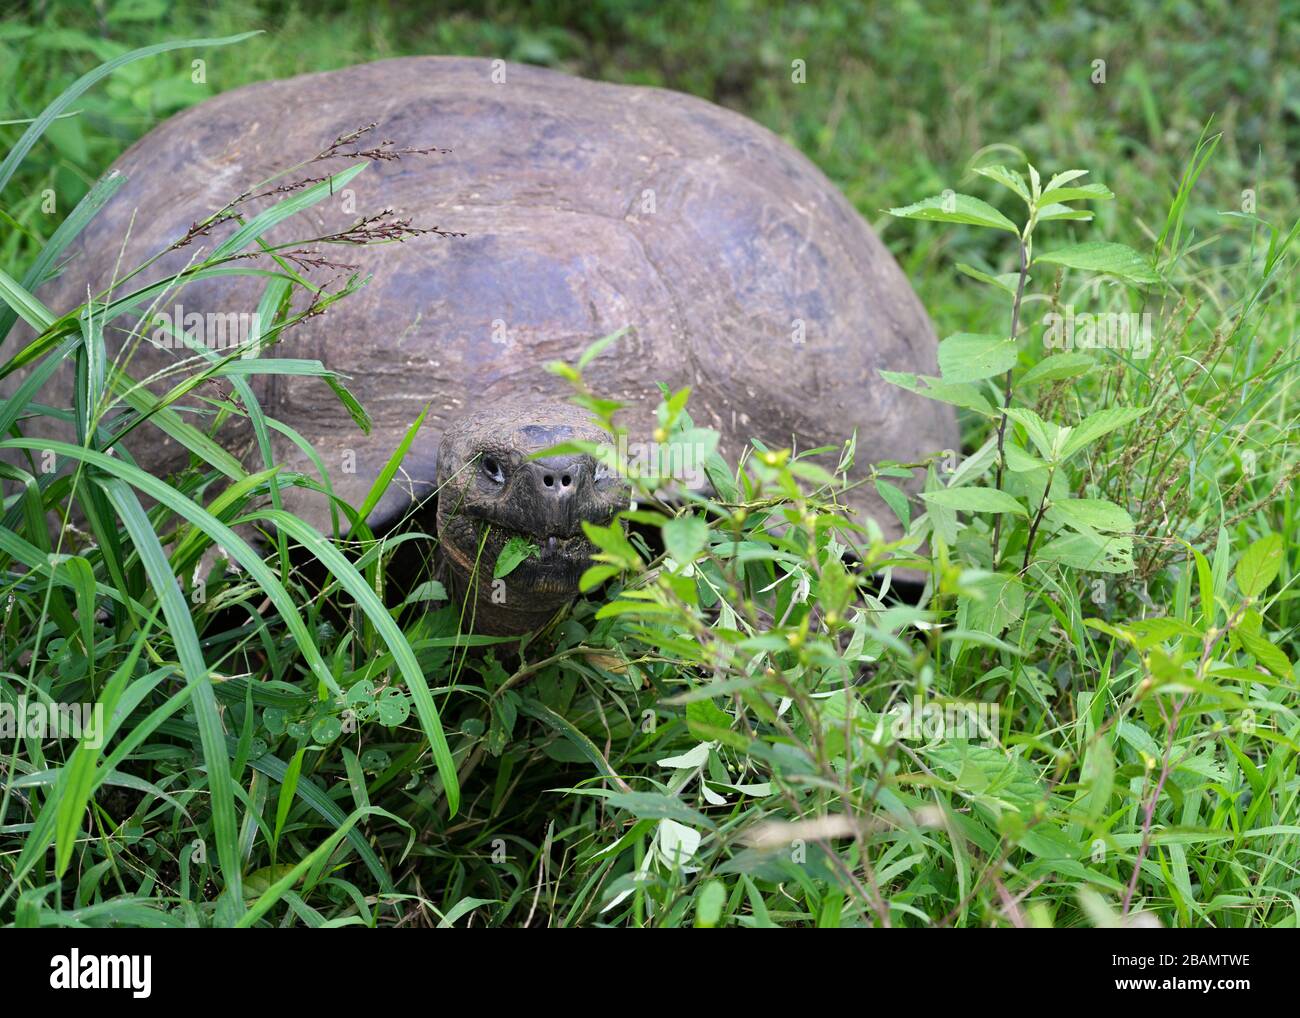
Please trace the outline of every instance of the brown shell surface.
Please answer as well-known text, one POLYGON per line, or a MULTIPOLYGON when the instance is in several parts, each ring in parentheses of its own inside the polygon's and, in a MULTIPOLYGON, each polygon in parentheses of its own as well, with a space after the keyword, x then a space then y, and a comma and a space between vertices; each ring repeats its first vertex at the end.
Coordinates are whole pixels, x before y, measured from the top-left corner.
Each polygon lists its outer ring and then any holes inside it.
MULTIPOLYGON (((858 475, 875 459, 909 459, 957 445, 951 410, 887 384, 880 369, 934 373, 937 341, 923 309, 895 261, 857 212, 810 161, 762 126, 703 100, 666 90, 598 83, 532 67, 506 65, 503 83, 488 60, 420 56, 243 87, 217 96, 163 123, 126 152, 114 167, 129 179, 71 248, 67 268, 39 294, 58 313, 185 236, 188 227, 274 174, 312 157, 345 133, 376 121, 362 148, 386 139, 403 148, 448 147, 450 154, 375 160, 336 195, 275 227, 268 239, 280 243, 345 230, 359 218, 388 208, 415 225, 464 232, 465 238, 420 237, 374 247, 326 246, 322 253, 373 278, 360 291, 291 329, 265 356, 317 359, 341 374, 374 419, 366 437, 320 379, 256 376, 254 388, 265 409, 315 444, 338 492, 356 505, 422 408, 430 413, 407 467, 428 472, 443 426, 467 410, 519 397, 568 397, 567 383, 543 369, 549 360, 573 361, 590 342, 627 325, 631 331, 592 362, 585 373, 593 392, 628 403, 625 420, 635 436, 649 436, 660 382, 694 389, 689 408, 697 423, 721 432, 723 453, 734 458, 754 436, 771 447, 839 445, 856 430, 858 475)), ((192 282, 160 309, 222 314, 254 311, 266 279, 230 277, 192 282)), ((162 474, 185 461, 181 447, 148 428, 130 449, 141 465, 162 474)), ((188 247, 169 252, 133 284, 179 270, 234 229, 227 223, 188 247)), ((136 379, 168 366, 178 354, 141 344, 129 367, 136 379)), ((319 526, 328 519, 322 498, 300 490, 287 503, 319 526)), ((889 529, 892 516, 864 484, 849 499, 889 529)), ((250 465, 257 461, 249 431, 235 424, 222 439, 250 465)), ((295 445, 276 435, 276 455, 292 469, 317 472, 295 445)), ((306 166, 296 177, 339 171, 355 159, 335 158, 306 166)), ((72 369, 65 365, 57 383, 71 400, 72 369)), ((345 272, 313 270, 312 280, 338 282, 345 272)), ((244 263, 273 269, 267 258, 244 263)))

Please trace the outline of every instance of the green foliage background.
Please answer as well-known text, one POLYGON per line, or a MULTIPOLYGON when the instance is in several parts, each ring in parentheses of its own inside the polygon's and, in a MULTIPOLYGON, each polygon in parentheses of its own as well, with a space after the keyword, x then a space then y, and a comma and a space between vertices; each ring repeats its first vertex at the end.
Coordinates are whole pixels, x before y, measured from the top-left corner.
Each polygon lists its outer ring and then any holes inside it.
MULTIPOLYGON (((3 194, 0 269, 17 280, 114 157, 166 115, 244 83, 412 53, 459 53, 533 62, 585 75, 691 91, 751 115, 811 156, 877 228, 914 282, 941 334, 1005 334, 1012 300, 993 280, 1020 267, 1011 233, 886 215, 948 190, 978 196, 1021 225, 1024 204, 974 168, 1087 169, 1113 193, 1090 223, 1042 223, 1037 251, 1107 240, 1140 253, 1129 273, 1042 260, 1031 283, 1048 302, 1022 323, 1012 368, 1011 446, 1049 461, 1053 432, 1126 407, 1054 480, 1003 481, 990 452, 999 420, 962 393, 962 483, 931 469, 926 500, 897 506, 914 539, 894 547, 845 525, 824 472, 761 449, 733 477, 731 498, 639 521, 662 534, 669 558, 612 530, 601 537, 606 600, 584 600, 513 667, 464 653, 453 610, 396 613, 399 639, 364 590, 382 586, 392 547, 361 545, 357 573, 324 541, 279 518, 279 531, 328 562, 323 593, 268 559, 271 577, 214 573, 206 608, 177 605, 195 556, 210 544, 180 504, 145 511, 132 493, 149 483, 86 452, 88 482, 121 538, 63 563, 44 541, 40 515, 73 495, 42 480, 5 499, 3 689, 122 705, 110 757, 28 738, 0 747, 0 923, 15 925, 1103 925, 1123 923, 1294 926, 1300 909, 1296 590, 1296 155, 1300 150, 1300 11, 1294 3, 973 4, 549 3, 514 4, 51 2, 21 4, 0 20, 0 120, 34 118, 76 75, 143 44, 266 29, 266 35, 204 53, 206 84, 191 81, 192 52, 182 49, 123 67, 52 126, 3 194), (1092 311, 1155 312, 1151 360, 1104 356, 1056 378, 1042 368, 1041 311, 1069 302, 1092 311), (890 742, 886 709, 917 696, 998 704, 997 740, 890 742), (1111 575, 1071 561, 1035 559, 1033 516, 1047 516, 1046 493, 1088 518, 1044 523, 1053 532, 1132 529, 1136 570, 1111 575), (921 606, 883 605, 843 564, 846 545, 869 562, 910 564, 930 575, 921 606), (218 610, 262 600, 279 577, 295 610, 226 633, 218 610), (454 812, 431 751, 434 703, 464 785, 454 812), (339 729, 344 707, 366 723, 356 736, 339 729), (302 632, 321 653, 304 662, 302 632)), ((174 489, 226 521, 272 495, 279 480, 256 474, 232 503, 212 499, 200 435, 194 469, 174 489)), ((997 400, 1002 381, 954 355, 944 380, 997 400)), ((682 393, 664 405, 664 433, 692 434, 682 393)), ((0 151, 8 151, 25 126, 0 126, 0 151)))

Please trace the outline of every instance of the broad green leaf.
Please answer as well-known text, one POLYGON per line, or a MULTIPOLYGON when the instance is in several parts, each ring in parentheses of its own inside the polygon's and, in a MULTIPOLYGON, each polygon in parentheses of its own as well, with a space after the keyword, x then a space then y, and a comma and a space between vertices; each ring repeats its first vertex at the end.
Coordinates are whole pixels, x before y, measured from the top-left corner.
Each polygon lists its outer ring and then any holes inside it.
POLYGON ((958 488, 947 488, 932 492, 922 493, 921 497, 929 502, 961 511, 997 513, 1010 513, 1023 516, 1027 515, 1027 511, 1019 501, 1008 493, 994 488, 970 486, 958 488))
POLYGON ((598 792, 610 805, 627 810, 640 819, 672 819, 682 823, 695 825, 713 829, 716 825, 705 815, 694 809, 675 796, 651 791, 636 791, 620 792, 593 789, 589 791, 598 792))
POLYGON ((837 483, 835 475, 824 467, 810 461, 795 459, 788 464, 788 468, 794 477, 811 482, 817 486, 833 486, 837 483))
POLYGON ((694 924, 696 928, 716 928, 721 918, 727 895, 725 883, 718 879, 709 879, 695 896, 695 917, 694 924))
POLYGON ((617 519, 604 526, 595 525, 584 520, 582 524, 583 530, 588 539, 599 548, 604 561, 627 568, 637 568, 640 561, 639 556, 627 538, 622 521, 617 519))
POLYGON ((1030 191, 1023 177, 1020 173, 1002 165, 989 165, 974 168, 975 173, 997 182, 1013 191, 1027 203, 1031 201, 1030 191))
POLYGON ((1168 616, 1136 620, 1129 623, 1124 628, 1136 636, 1135 645, 1139 650, 1144 650, 1152 646, 1172 640, 1190 638, 1199 641, 1203 638, 1203 634, 1193 627, 1182 621, 1168 616))
POLYGON ((732 470, 723 457, 715 450, 709 454, 704 463, 706 476, 713 486, 718 498, 728 502, 734 502, 740 499, 740 490, 736 483, 732 470))
POLYGON ((679 481, 689 481, 699 464, 707 463, 716 453, 720 437, 718 432, 710 428, 691 427, 671 432, 668 442, 659 446, 657 461, 652 457, 648 466, 663 478, 673 478, 679 481))
POLYGON ((910 525, 910 508, 907 496, 900 488, 882 479, 876 479, 875 486, 878 494, 894 513, 905 529, 910 525))
POLYGON ((1016 576, 1003 573, 990 573, 972 580, 962 579, 963 592, 958 598, 957 624, 960 629, 999 634, 1023 615, 1026 602, 1024 587, 1016 576))
POLYGON ((992 334, 957 333, 939 343, 938 358, 942 380, 948 383, 966 383, 1004 374, 1015 365, 1017 358, 1017 346, 1009 337, 992 334))
POLYGON ((703 548, 708 538, 709 529, 704 519, 692 514, 688 514, 671 519, 664 524, 662 529, 667 552, 677 562, 683 564, 690 563, 703 548))
POLYGON ((1040 207, 1051 204, 1079 200, 1109 200, 1116 196, 1104 185, 1097 183, 1073 186, 1060 186, 1046 190, 1041 195, 1038 203, 1040 207))
POLYGON ((945 739, 936 746, 927 748, 925 754, 940 769, 952 777, 955 783, 986 801, 992 801, 1028 815, 1043 797, 1043 786, 1035 769, 1019 753, 1009 752, 1002 748, 959 739, 945 739))
MULTIPOLYGON (((959 536, 959 530, 956 510, 937 503, 925 503, 925 511, 935 534, 949 547, 955 546, 959 536)), ((932 465, 927 471, 925 489, 930 492, 944 489, 932 465)), ((966 480, 981 476, 981 472, 977 472, 973 470, 966 473, 962 480, 958 480, 955 472, 949 483, 958 486, 965 484, 966 480)))
POLYGON ((623 571, 618 565, 598 564, 589 567, 581 576, 579 582, 579 590, 583 593, 587 593, 603 584, 607 580, 618 575, 623 571))
POLYGON ((1083 783, 1087 789, 1086 798, 1086 812, 1090 819, 1096 820, 1106 812, 1114 785, 1115 765, 1113 752, 1105 739, 1100 737, 1093 740, 1089 745, 1085 756, 1081 775, 1083 783))
POLYGON ((990 435, 983 445, 962 460, 952 472, 945 485, 935 484, 926 486, 926 490, 935 490, 940 487, 960 487, 974 482, 987 473, 996 461, 997 440, 996 435, 990 435))
POLYGON ((244 881, 244 896, 246 904, 251 904, 264 894, 275 882, 293 871, 293 864, 281 864, 264 866, 247 875, 244 881))
POLYGON ((1152 284, 1160 281, 1160 277, 1152 268, 1148 259, 1132 248, 1116 243, 1096 241, 1090 241, 1034 256, 1034 263, 1052 263, 1086 271, 1106 273, 1140 284, 1152 284))
POLYGON ((1088 354, 1068 352, 1055 354, 1045 357, 1018 378, 1017 385, 1021 387, 1082 376, 1097 366, 1097 360, 1088 354))
POLYGON ((525 537, 517 535, 510 537, 499 554, 495 563, 493 573, 494 579, 500 579, 509 575, 528 558, 536 558, 540 556, 540 549, 535 542, 525 537))
POLYGON ((1045 460, 1055 461, 1060 457, 1062 448, 1068 439, 1069 429, 1063 429, 1053 423, 1045 421, 1036 413, 1028 408, 1018 407, 1009 407, 1005 411, 1006 416, 1022 426, 1031 441, 1045 460), (1062 437, 1062 431, 1067 433, 1066 438, 1062 437))
POLYGON ((1283 560, 1284 548, 1281 534, 1272 533, 1252 543, 1243 554, 1236 568, 1235 573, 1238 588, 1243 596, 1253 598, 1259 596, 1277 577, 1283 560))
POLYGON ((1095 537, 1081 533, 1071 533, 1056 538, 1034 552, 1036 558, 1051 561, 1082 570, 1109 573, 1125 573, 1133 570, 1132 539, 1129 535, 1095 537))
POLYGON ((1046 515, 1049 522, 1060 523, 1084 531, 1131 532, 1134 527, 1130 514, 1120 506, 1107 500, 1086 498, 1082 499, 1067 499, 1051 503, 1046 515))
POLYGON ((1091 221, 1095 215, 1089 210, 1077 209, 1062 204, 1054 203, 1040 208, 1037 218, 1039 222, 1064 221, 1091 221))
POLYGON ((950 383, 934 377, 881 370, 879 375, 887 381, 904 389, 937 401, 969 409, 990 417, 994 416, 996 412, 993 406, 981 393, 977 387, 969 383, 950 383))
POLYGON ((1062 459, 1066 459, 1090 445, 1106 434, 1131 423, 1143 415, 1148 408, 1144 407, 1115 407, 1102 410, 1088 416, 1072 429, 1062 448, 1062 459))
POLYGON ((654 615, 658 616, 675 615, 678 611, 671 605, 645 600, 616 600, 603 605, 597 612, 596 619, 612 618, 627 615, 654 615))
POLYGON ((1004 452, 1006 460, 1006 468, 1011 472, 1020 473, 1047 468, 1047 463, 1035 457, 1011 440, 1005 440, 1004 445, 1004 452))
POLYGON ((1015 234, 1019 234, 1019 227, 991 205, 975 197, 949 192, 943 195, 934 196, 908 206, 888 210, 889 214, 899 217, 927 221, 948 222, 1004 230, 1015 234))
POLYGON ((955 264, 958 271, 969 277, 996 287, 1011 296, 1015 295, 1018 288, 1019 272, 1001 274, 996 276, 986 273, 964 262, 959 262, 955 264))
POLYGON ((1291 678, 1292 673, 1292 665, 1284 652, 1262 635, 1250 633, 1243 630, 1236 630, 1234 636, 1241 646, 1274 676, 1283 679, 1291 678))
POLYGON ((421 602, 440 601, 448 601, 448 594, 443 583, 436 580, 428 580, 417 585, 403 601, 403 606, 421 602))
POLYGON ((1063 171, 1052 176, 1046 186, 1046 191, 1051 191, 1063 186, 1081 177, 1088 175, 1089 171, 1081 169, 1070 169, 1072 170, 1063 171))

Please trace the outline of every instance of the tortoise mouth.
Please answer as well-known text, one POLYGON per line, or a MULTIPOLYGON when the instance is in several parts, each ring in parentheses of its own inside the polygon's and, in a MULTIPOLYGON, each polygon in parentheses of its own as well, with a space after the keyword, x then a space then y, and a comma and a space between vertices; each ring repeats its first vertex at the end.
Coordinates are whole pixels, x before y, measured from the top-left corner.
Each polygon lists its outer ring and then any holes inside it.
MULTIPOLYGON (((471 514, 473 528, 457 535, 464 543, 443 539, 444 550, 459 571, 468 576, 474 572, 476 561, 480 579, 490 585, 496 579, 495 572, 499 557, 511 543, 525 542, 530 548, 524 558, 503 577, 507 588, 529 593, 577 596, 580 577, 589 566, 596 548, 579 527, 576 533, 538 533, 535 529, 523 530, 501 523, 487 515, 471 514)), ((608 512, 604 523, 614 515, 608 512)))
POLYGON ((534 594, 560 595, 565 598, 574 597, 579 593, 579 582, 582 575, 591 564, 591 556, 596 549, 583 537, 560 539, 553 537, 541 545, 537 557, 526 558, 504 578, 507 587, 521 588, 534 594))
POLYGON ((608 525, 625 503, 610 503, 593 500, 585 506, 564 514, 535 513, 521 510, 515 505, 465 507, 462 511, 464 516, 473 523, 481 537, 483 527, 490 527, 492 535, 505 535, 505 539, 520 538, 531 542, 543 550, 570 547, 576 543, 591 546, 583 530, 584 523, 600 526, 608 525))
POLYGON ((488 544, 484 550, 485 557, 490 547, 498 542, 494 539, 499 538, 501 549, 512 541, 523 540, 534 549, 520 564, 515 571, 522 571, 530 566, 534 571, 562 570, 578 563, 585 568, 596 548, 583 533, 570 534, 552 533, 539 536, 532 532, 512 530, 493 524, 488 544))

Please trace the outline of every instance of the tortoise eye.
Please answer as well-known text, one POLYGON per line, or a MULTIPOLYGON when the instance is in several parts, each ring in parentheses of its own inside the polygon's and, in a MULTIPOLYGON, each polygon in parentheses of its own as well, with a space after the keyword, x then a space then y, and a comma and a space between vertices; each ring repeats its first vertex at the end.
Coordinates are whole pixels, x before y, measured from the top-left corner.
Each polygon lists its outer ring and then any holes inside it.
POLYGON ((504 473, 498 461, 494 457, 488 456, 484 456, 481 463, 484 474, 490 479, 498 484, 503 484, 505 479, 504 473))

